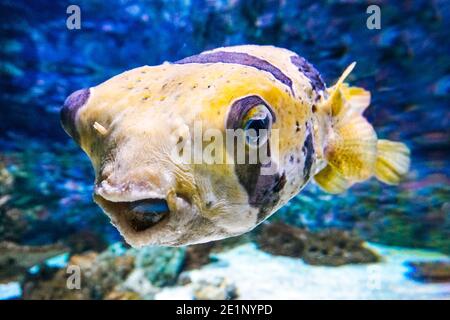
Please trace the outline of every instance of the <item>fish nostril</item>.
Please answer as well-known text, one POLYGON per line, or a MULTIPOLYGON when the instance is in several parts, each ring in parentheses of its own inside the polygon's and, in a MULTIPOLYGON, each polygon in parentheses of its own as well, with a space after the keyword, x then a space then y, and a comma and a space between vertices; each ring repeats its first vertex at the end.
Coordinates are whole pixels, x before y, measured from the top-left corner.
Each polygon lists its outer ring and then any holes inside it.
POLYGON ((87 88, 81 89, 74 92, 66 99, 62 108, 60 112, 61 122, 64 129, 74 140, 78 141, 79 136, 76 130, 75 123, 76 116, 79 109, 85 104, 88 99, 90 95, 90 90, 87 88))

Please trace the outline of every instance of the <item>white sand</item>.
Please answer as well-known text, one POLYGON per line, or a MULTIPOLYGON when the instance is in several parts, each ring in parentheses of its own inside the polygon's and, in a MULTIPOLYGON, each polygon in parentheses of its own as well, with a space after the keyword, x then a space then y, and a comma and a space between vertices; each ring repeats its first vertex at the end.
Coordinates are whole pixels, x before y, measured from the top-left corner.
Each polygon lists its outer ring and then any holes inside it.
MULTIPOLYGON (((414 281, 405 276, 409 269, 404 263, 410 261, 444 259, 450 258, 435 252, 423 250, 412 250, 371 244, 367 245, 382 256, 384 261, 380 263, 361 265, 349 265, 338 267, 310 266, 298 259, 271 255, 257 249, 254 244, 246 244, 216 255, 219 261, 205 266, 201 269, 187 272, 193 281, 218 277, 223 277, 237 286, 240 299, 450 299, 450 283, 426 284, 414 281)), ((155 297, 159 299, 192 299, 192 290, 190 285, 182 287, 165 288, 155 297)))

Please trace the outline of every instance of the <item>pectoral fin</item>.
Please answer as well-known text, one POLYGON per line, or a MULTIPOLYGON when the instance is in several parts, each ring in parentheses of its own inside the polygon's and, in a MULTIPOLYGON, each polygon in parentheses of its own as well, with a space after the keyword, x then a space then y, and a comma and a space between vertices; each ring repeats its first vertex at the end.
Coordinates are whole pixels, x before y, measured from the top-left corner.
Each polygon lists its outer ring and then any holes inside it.
POLYGON ((352 184, 347 180, 332 167, 333 166, 328 165, 326 167, 317 174, 316 174, 314 178, 316 183, 325 191, 332 194, 338 194, 343 192, 348 189, 352 184))

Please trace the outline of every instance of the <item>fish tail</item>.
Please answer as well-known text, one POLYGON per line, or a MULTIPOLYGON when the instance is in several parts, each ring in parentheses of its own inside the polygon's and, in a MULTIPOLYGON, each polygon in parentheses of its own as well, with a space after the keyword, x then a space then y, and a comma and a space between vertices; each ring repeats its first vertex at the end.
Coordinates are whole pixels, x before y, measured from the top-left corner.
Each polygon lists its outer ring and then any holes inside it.
POLYGON ((325 108, 331 116, 332 127, 329 135, 329 139, 324 151, 325 159, 327 163, 325 167, 314 176, 315 180, 319 186, 329 193, 342 193, 354 183, 364 181, 374 176, 379 180, 388 184, 398 184, 403 176, 407 174, 410 165, 409 150, 403 143, 386 140, 378 139, 374 129, 362 114, 370 103, 370 92, 358 87, 349 87, 344 81, 355 65, 354 63, 348 67, 335 85, 329 89, 329 98, 322 103, 321 108, 325 108))
POLYGON ((409 170, 410 164, 410 152, 408 148, 405 144, 388 140, 379 139, 377 143, 377 157, 375 167, 375 175, 377 179, 387 184, 394 185, 399 183, 409 170))

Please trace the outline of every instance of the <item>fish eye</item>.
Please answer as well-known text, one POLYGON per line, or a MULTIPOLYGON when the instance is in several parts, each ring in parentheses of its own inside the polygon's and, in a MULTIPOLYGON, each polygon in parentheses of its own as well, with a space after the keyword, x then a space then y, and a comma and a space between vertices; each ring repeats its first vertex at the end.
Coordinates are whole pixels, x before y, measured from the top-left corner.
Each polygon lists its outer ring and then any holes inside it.
POLYGON ((243 128, 245 132, 246 142, 250 147, 254 147, 256 148, 264 144, 267 140, 269 136, 269 132, 271 128, 272 122, 272 116, 270 112, 265 105, 261 104, 256 106, 249 110, 243 120, 243 128))

